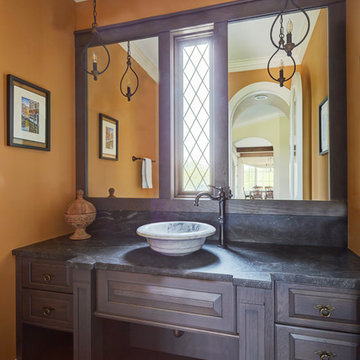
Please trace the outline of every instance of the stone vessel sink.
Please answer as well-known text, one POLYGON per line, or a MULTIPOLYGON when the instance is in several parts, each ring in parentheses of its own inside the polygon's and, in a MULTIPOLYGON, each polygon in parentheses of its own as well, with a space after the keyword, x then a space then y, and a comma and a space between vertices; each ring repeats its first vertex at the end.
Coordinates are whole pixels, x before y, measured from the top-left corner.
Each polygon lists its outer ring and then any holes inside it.
POLYGON ((211 225, 205 223, 185 221, 179 222, 163 222, 147 224, 142 226, 137 229, 137 234, 146 238, 147 241, 152 249, 164 255, 173 256, 182 256, 187 255, 200 249, 204 243, 207 237, 211 236, 216 233, 216 229, 211 225))

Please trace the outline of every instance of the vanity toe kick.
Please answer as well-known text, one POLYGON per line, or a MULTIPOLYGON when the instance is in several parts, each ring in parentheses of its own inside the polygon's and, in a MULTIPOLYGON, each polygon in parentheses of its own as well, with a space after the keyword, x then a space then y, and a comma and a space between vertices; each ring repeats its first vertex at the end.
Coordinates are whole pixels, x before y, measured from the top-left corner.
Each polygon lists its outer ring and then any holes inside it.
POLYGON ((235 334, 236 330, 235 301, 235 291, 232 283, 214 281, 187 279, 164 276, 157 276, 145 274, 138 274, 103 270, 97 270, 97 316, 158 326, 191 329, 202 331, 222 332, 231 334, 235 334))

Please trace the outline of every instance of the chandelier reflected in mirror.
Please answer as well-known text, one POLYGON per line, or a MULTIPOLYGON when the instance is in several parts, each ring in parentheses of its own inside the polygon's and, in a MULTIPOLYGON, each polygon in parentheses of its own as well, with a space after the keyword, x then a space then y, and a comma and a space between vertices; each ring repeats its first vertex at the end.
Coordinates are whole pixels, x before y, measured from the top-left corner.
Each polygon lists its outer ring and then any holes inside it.
POLYGON ((297 47, 304 42, 309 33, 310 29, 310 19, 308 15, 305 10, 298 6, 295 0, 286 0, 285 6, 283 8, 275 18, 272 24, 270 32, 270 39, 272 43, 276 49, 274 53, 270 58, 267 65, 267 70, 269 75, 272 79, 280 84, 280 87, 283 87, 285 82, 289 81, 295 74, 296 70, 296 62, 293 56, 293 50, 297 47), (284 15, 286 14, 289 2, 305 16, 307 25, 306 30, 304 35, 300 41, 296 43, 293 42, 293 35, 294 27, 293 22, 289 19, 286 26, 286 35, 285 37, 284 19, 284 15), (280 62, 279 71, 278 77, 275 77, 272 73, 270 69, 274 59, 280 52, 285 52, 287 57, 291 59, 291 65, 293 69, 290 76, 286 77, 284 70, 284 62, 283 58, 280 62), (280 26, 279 35, 279 39, 278 43, 275 42, 273 32, 274 34, 274 28, 278 22, 280 26))

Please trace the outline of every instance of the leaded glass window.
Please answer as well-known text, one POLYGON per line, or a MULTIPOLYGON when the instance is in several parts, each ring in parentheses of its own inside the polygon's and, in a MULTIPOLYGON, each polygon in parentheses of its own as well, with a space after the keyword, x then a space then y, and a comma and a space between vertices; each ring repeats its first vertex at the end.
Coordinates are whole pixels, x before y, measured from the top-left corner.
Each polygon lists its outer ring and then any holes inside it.
POLYGON ((176 152, 176 159, 177 169, 176 173, 177 181, 177 195, 183 195, 196 193, 208 189, 208 185, 212 183, 211 179, 212 175, 211 127, 212 123, 212 45, 211 36, 202 37, 182 40, 177 43, 177 53, 175 91, 176 122, 177 124, 175 132, 176 152))

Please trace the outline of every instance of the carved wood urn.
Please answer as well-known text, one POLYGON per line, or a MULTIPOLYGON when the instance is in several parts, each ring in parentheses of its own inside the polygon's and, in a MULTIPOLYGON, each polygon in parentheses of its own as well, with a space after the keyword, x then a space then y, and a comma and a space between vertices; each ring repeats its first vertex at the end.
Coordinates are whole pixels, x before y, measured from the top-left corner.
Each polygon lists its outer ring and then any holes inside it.
POLYGON ((87 226, 88 226, 95 220, 96 216, 96 209, 94 205, 87 201, 83 198, 84 192, 83 190, 77 190, 77 195, 75 200, 69 204, 64 214, 65 221, 69 224, 75 228, 75 232, 70 236, 70 239, 75 240, 80 240, 87 239, 92 236, 85 231, 87 226))

